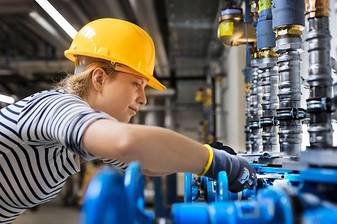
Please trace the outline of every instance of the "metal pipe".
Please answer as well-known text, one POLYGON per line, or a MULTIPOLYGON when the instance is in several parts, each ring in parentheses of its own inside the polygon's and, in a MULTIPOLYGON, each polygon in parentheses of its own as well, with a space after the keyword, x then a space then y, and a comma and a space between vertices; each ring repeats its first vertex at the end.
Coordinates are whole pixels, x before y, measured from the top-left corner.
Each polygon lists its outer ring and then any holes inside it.
POLYGON ((331 113, 333 112, 332 103, 332 84, 333 80, 331 75, 330 44, 331 37, 329 29, 329 14, 330 16, 329 0, 305 0, 306 10, 306 14, 308 22, 308 33, 306 41, 308 43, 309 63, 309 76, 307 80, 310 86, 310 95, 308 100, 307 98, 307 110, 310 115, 310 126, 308 130, 310 137, 310 148, 331 148, 333 143, 332 140, 332 134, 331 113))
POLYGON ((300 67, 301 63, 300 54, 302 50, 302 41, 301 37, 304 26, 304 0, 298 0, 287 1, 281 0, 273 0, 272 6, 273 22, 273 28, 277 38, 275 50, 279 55, 277 63, 279 68, 278 72, 279 74, 279 109, 277 109, 277 118, 279 122, 279 131, 280 151, 284 153, 284 157, 297 158, 301 150, 302 136, 302 126, 301 121, 305 116, 305 110, 300 108, 301 92, 301 82, 300 67))
POLYGON ((271 1, 267 0, 259 0, 260 9, 257 27, 257 49, 259 50, 261 57, 261 62, 259 66, 261 74, 262 98, 262 115, 260 118, 260 125, 262 129, 263 151, 272 152, 278 151, 278 142, 277 133, 278 129, 276 125, 276 110, 278 107, 278 90, 277 55, 274 50, 276 38, 272 28, 272 18, 271 1))
MULTIPOLYGON (((250 44, 246 43, 246 65, 244 69, 242 71, 245 77, 245 91, 246 97, 245 95, 246 100, 245 117, 246 115, 245 135, 246 145, 245 143, 246 148, 246 152, 249 153, 251 152, 251 148, 250 133, 251 132, 250 127, 250 86, 252 79, 251 58, 251 50, 252 46, 250 44)), ((250 0, 245 0, 245 22, 247 23, 251 23, 253 19, 251 16, 251 9, 250 0)))
POLYGON ((279 151, 278 144, 278 129, 276 121, 276 110, 278 107, 278 96, 277 98, 278 90, 278 84, 277 61, 277 57, 273 56, 268 57, 263 57, 261 60, 260 68, 262 72, 261 74, 263 94, 262 99, 262 109, 263 111, 262 116, 260 119, 260 123, 262 128, 263 150, 269 152, 274 152, 279 151))
POLYGON ((262 115, 262 109, 261 105, 262 99, 262 89, 260 79, 259 71, 259 67, 260 61, 259 54, 256 52, 253 59, 251 64, 252 68, 252 82, 250 88, 251 93, 250 94, 250 125, 251 133, 250 137, 251 143, 251 153, 256 153, 261 151, 262 147, 261 131, 260 124, 260 118, 262 115))
POLYGON ((246 142, 245 147, 246 145, 246 152, 249 153, 251 152, 251 148, 250 133, 251 132, 250 125, 250 91, 250 83, 246 83, 246 89, 245 87, 246 97, 246 107, 245 114, 246 118, 245 133, 246 139, 245 137, 246 142))

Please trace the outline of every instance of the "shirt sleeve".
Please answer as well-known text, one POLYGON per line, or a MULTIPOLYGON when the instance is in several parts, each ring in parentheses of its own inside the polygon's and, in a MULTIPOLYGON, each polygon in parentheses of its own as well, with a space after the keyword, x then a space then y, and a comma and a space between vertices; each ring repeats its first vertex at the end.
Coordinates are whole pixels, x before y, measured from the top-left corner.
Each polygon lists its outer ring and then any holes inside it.
POLYGON ((82 144, 83 133, 90 124, 99 119, 109 119, 117 122, 116 119, 101 111, 94 110, 84 101, 80 97, 70 94, 66 94, 55 91, 51 91, 44 94, 39 94, 35 97, 32 97, 26 104, 19 115, 17 126, 20 137, 25 141, 31 144, 46 145, 58 143, 66 147, 76 154, 87 160, 100 159, 104 162, 108 162, 117 168, 124 170, 127 165, 122 162, 115 160, 98 158, 87 151, 82 144))

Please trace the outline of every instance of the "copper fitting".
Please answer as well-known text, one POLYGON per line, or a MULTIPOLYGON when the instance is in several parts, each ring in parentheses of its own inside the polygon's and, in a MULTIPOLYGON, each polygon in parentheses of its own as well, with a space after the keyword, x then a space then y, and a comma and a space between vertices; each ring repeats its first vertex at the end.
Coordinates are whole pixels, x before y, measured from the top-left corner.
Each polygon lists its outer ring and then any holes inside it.
POLYGON ((305 14, 307 18, 324 17, 330 17, 330 0, 305 0, 305 14))

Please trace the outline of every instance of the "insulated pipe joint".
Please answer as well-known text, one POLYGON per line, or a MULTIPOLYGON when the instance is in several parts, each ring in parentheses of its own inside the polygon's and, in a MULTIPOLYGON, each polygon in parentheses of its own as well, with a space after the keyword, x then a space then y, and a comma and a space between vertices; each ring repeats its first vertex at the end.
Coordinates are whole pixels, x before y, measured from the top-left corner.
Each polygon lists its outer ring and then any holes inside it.
POLYGON ((251 23, 245 23, 243 20, 242 8, 228 8, 222 10, 220 18, 219 17, 218 37, 224 45, 231 46, 236 46, 248 43, 252 44, 256 41, 255 30, 251 23))
POLYGON ((257 28, 257 49, 260 50, 264 48, 271 48, 275 47, 275 43, 276 39, 275 40, 275 35, 272 28, 272 18, 271 1, 269 0, 260 0, 259 2, 260 8, 258 21, 257 28))
POLYGON ((302 0, 273 0, 272 3, 273 26, 274 29, 288 25, 299 25, 303 27, 304 27, 305 23, 304 14, 304 1, 302 0))

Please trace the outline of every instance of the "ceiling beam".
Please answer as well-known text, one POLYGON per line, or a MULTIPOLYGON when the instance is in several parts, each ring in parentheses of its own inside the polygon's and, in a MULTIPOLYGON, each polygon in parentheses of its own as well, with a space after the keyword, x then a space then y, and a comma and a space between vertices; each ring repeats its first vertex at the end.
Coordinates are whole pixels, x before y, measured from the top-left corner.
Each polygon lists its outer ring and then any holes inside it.
POLYGON ((156 15, 156 10, 154 6, 154 0, 129 0, 137 21, 140 26, 149 33, 153 40, 155 45, 156 61, 155 67, 156 71, 156 75, 159 77, 170 77, 170 67, 167 54, 165 47, 163 38, 161 34, 160 29, 156 15))

